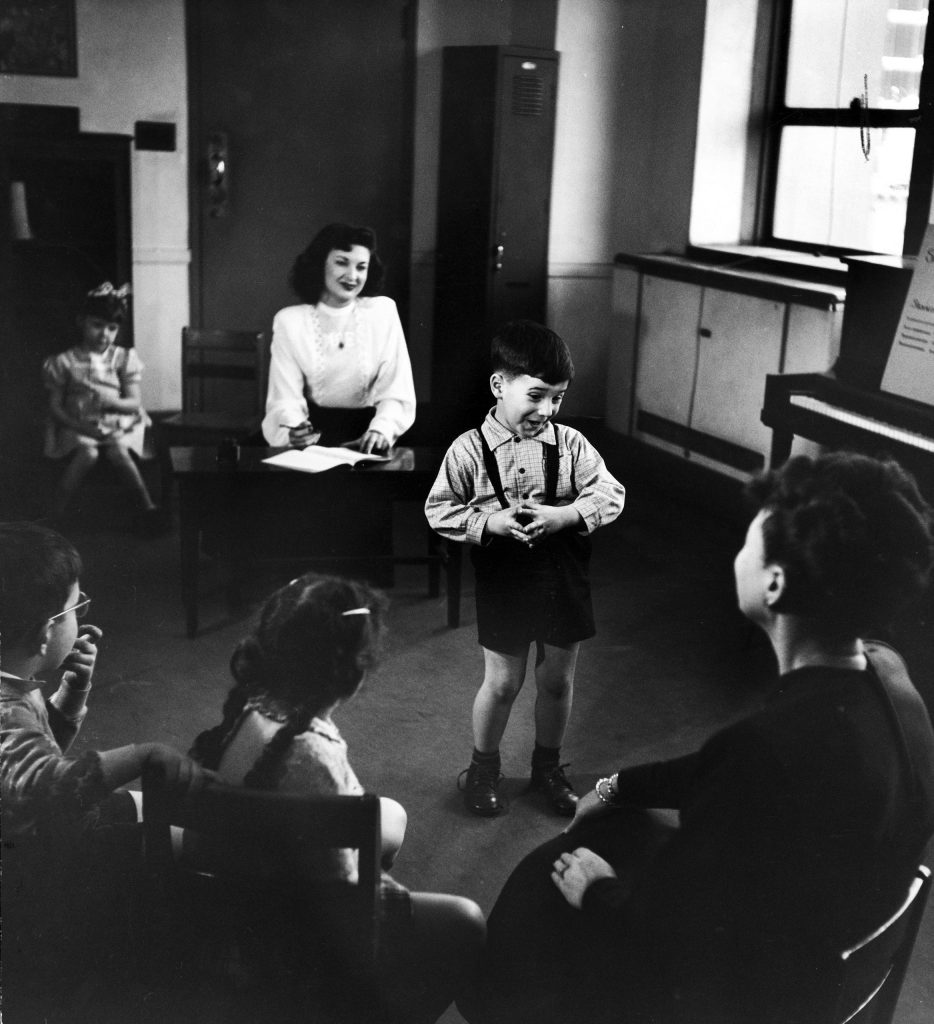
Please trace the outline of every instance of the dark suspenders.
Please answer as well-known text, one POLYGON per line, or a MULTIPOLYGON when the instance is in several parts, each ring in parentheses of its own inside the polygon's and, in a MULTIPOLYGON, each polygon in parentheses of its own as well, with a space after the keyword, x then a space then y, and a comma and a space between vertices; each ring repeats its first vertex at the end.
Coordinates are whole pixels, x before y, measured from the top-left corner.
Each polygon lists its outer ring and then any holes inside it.
MULTIPOLYGON (((545 499, 544 504, 554 505, 556 501, 559 463, 558 458, 559 428, 555 425, 555 445, 543 444, 545 451, 545 499)), ((480 440, 484 463, 487 473, 501 506, 505 509, 510 507, 503 488, 501 477, 495 457, 486 440, 480 428, 477 429, 480 440)))

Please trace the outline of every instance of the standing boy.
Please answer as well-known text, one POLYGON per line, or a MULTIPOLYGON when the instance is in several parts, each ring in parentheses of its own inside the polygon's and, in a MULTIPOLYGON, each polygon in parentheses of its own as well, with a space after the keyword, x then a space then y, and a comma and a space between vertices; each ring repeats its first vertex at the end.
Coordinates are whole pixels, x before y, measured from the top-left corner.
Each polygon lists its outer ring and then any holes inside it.
POLYGON ((469 543, 475 572, 478 637, 484 653, 484 678, 473 705, 474 753, 463 786, 466 808, 480 816, 495 816, 505 807, 497 791, 502 778, 499 747, 514 701, 524 682, 530 642, 536 642, 535 746, 532 758, 531 788, 541 790, 555 811, 570 817, 578 800, 560 764, 560 751, 571 709, 574 673, 580 641, 595 635, 589 580, 590 532, 619 516, 625 497, 624 487, 608 472, 599 454, 577 430, 552 423, 575 371, 565 342, 550 329, 528 320, 507 323, 493 340, 491 388, 496 403, 479 428, 460 435, 450 447, 425 505, 430 526, 442 536, 469 543))

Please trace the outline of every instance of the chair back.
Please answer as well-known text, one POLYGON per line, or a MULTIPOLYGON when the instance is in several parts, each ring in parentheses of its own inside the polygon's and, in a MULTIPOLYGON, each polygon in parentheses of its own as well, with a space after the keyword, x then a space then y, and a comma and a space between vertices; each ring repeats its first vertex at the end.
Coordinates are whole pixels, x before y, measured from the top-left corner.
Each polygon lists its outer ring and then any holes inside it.
POLYGON ((194 972, 193 983, 233 974, 291 1000, 296 1006, 347 1003, 364 1016, 378 1001, 376 965, 379 942, 380 843, 380 801, 375 795, 322 797, 264 791, 218 783, 178 800, 167 790, 161 770, 147 770, 143 777, 146 960, 149 973, 156 984, 194 972), (358 850, 357 884, 314 877, 304 866, 321 863, 325 852, 348 848, 358 850), (186 830, 186 841, 180 854, 173 849, 172 826, 186 830))
POLYGON ((839 978, 836 1013, 831 1018, 834 1024, 891 1024, 924 910, 931 881, 931 871, 921 864, 899 909, 886 921, 859 942, 839 955, 839 978))
POLYGON ((182 331, 182 383, 183 413, 222 413, 233 416, 261 416, 265 405, 269 362, 269 340, 265 332, 184 327, 182 331))

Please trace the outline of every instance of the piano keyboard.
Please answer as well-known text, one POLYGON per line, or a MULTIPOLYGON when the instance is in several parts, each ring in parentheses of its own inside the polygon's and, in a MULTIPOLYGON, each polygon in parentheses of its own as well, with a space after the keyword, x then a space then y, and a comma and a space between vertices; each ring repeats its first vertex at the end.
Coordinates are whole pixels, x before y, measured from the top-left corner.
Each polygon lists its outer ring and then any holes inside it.
POLYGON ((793 394, 789 394, 789 404, 841 422, 926 452, 934 453, 934 438, 903 429, 873 418, 850 411, 805 394, 793 394))

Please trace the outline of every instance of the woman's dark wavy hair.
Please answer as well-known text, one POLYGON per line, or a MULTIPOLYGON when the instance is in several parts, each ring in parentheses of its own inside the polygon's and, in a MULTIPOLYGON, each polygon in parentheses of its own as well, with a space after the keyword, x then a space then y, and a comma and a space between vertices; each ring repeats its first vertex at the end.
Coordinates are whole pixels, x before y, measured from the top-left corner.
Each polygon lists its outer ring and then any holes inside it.
POLYGON ((353 695, 367 670, 377 662, 385 629, 386 596, 362 582, 308 573, 278 590, 268 599, 252 632, 237 644, 229 664, 235 683, 224 703, 222 722, 197 736, 190 755, 210 769, 216 769, 237 721, 249 701, 255 700, 284 714, 286 720, 243 781, 246 786, 274 789, 284 769, 283 758, 295 737, 305 731, 314 715, 353 695), (343 615, 346 610, 368 607, 369 614, 343 615))
POLYGON ((81 557, 71 542, 54 530, 29 522, 0 523, 0 644, 11 649, 32 640, 51 617, 61 611, 82 571, 81 557))
POLYGON ((882 460, 844 451, 815 458, 800 456, 753 481, 747 491, 758 507, 768 513, 762 524, 765 560, 783 566, 787 581, 787 592, 775 610, 807 617, 827 633, 864 636, 868 630, 882 626, 897 610, 919 597, 928 583, 934 559, 934 512, 921 495, 914 478, 893 460, 882 460))
POLYGON ((525 373, 552 385, 573 380, 575 370, 567 345, 558 334, 545 326, 534 321, 521 319, 507 322, 498 330, 491 343, 491 372, 500 372, 514 377, 525 373))
POLYGON ((360 293, 363 297, 380 294, 384 276, 384 265, 377 251, 376 233, 370 227, 359 227, 338 222, 327 225, 319 231, 306 248, 295 260, 289 275, 289 286, 304 303, 315 304, 320 301, 324 288, 324 264, 331 250, 347 252, 356 244, 369 249, 370 257, 367 279, 360 293))

